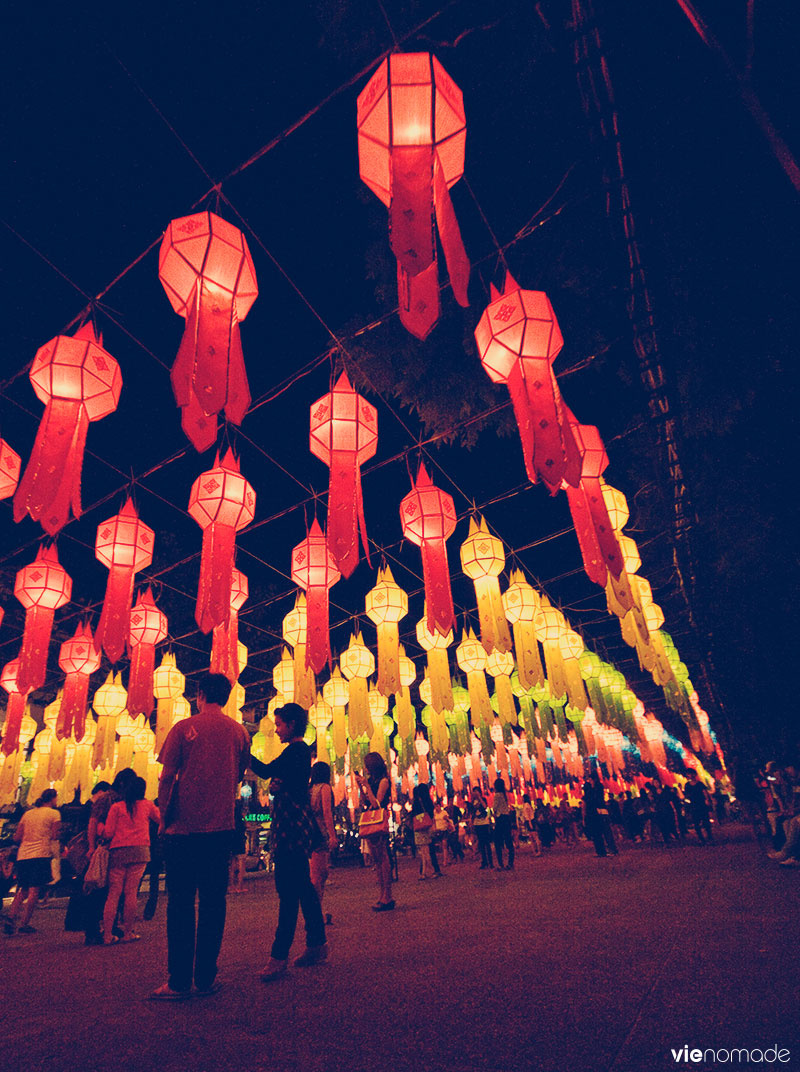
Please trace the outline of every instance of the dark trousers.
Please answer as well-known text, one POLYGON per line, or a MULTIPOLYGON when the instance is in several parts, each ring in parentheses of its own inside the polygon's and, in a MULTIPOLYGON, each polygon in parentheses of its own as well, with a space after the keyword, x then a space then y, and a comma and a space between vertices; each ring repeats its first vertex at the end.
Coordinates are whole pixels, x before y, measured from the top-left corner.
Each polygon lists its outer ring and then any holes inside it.
POLYGON ((698 811, 692 810, 692 821, 700 843, 713 842, 713 837, 710 824, 709 814, 707 810, 698 811))
POLYGON ((586 825, 586 832, 593 842, 595 847, 596 855, 602 857, 607 856, 609 852, 615 856, 618 852, 608 816, 599 815, 591 818, 586 825))
POLYGON ((274 960, 287 961, 295 933, 299 911, 302 907, 306 933, 306 945, 310 948, 323 946, 326 941, 324 923, 318 895, 310 879, 309 859, 302 853, 279 853, 275 857, 275 882, 279 900, 279 918, 271 953, 274 960))
POLYGON ((474 829, 481 854, 481 868, 489 868, 493 867, 493 860, 491 846, 491 831, 489 825, 483 825, 475 824, 474 829))
POLYGON ((166 866, 168 959, 169 985, 173 990, 184 991, 191 989, 193 978, 197 988, 209 988, 215 980, 226 915, 226 896, 233 831, 172 835, 164 837, 164 857, 166 866))
POLYGON ((495 849, 499 866, 503 868, 503 848, 506 847, 508 852, 508 867, 513 868, 515 857, 515 852, 511 827, 511 815, 495 815, 495 832, 494 836, 495 844, 495 849))

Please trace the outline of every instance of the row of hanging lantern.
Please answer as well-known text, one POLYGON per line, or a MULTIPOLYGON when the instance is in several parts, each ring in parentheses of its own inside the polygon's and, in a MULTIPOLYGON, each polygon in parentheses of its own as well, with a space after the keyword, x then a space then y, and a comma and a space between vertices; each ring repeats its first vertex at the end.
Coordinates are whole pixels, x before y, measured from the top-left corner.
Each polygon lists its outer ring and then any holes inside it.
MULTIPOLYGON (((564 342, 547 295, 521 289, 509 274, 502 293, 495 291, 475 330, 479 356, 491 380, 509 386, 529 479, 543 481, 553 495, 565 488, 587 575, 606 588, 609 610, 620 617, 622 633, 704 748, 712 743, 699 704, 667 635, 646 581, 636 575, 640 562, 634 542, 622 534, 624 497, 601 480, 608 461, 597 428, 579 424, 562 400, 552 366, 564 342)), ((357 100, 360 177, 389 207, 391 244, 397 258, 400 317, 409 331, 424 339, 438 318, 439 292, 435 219, 455 296, 466 306, 469 267, 448 191, 463 174, 466 123, 461 92, 433 56, 421 53, 393 55, 383 62, 357 100)), ((159 276, 171 304, 187 323, 171 376, 184 430, 196 449, 205 450, 216 442, 218 414, 239 425, 250 401, 239 328, 257 296, 255 267, 241 231, 209 211, 171 221, 160 248, 159 276)), ((293 639, 292 692, 309 708, 314 703, 314 677, 329 661, 328 590, 342 576, 349 577, 359 558, 359 538, 368 551, 359 469, 377 450, 377 413, 343 376, 311 407, 310 448, 330 469, 326 533, 315 518, 305 540, 292 551, 291 577, 305 592, 283 626, 293 639)), ((505 564, 502 544, 481 524, 473 524, 461 551, 462 568, 475 584, 481 643, 467 631, 456 652, 467 681, 473 720, 487 727, 493 719, 484 672, 494 677, 496 702, 508 717, 513 706, 511 624, 519 686, 530 691, 545 685, 575 713, 589 706, 578 658, 584 646, 555 609, 517 574, 502 598, 497 579, 505 564)), ((90 324, 71 337, 59 336, 39 350, 30 371, 31 384, 46 408, 25 473, 15 491, 14 518, 30 514, 51 535, 80 510, 80 474, 87 424, 115 410, 121 389, 121 371, 90 324)), ((83 624, 62 648, 60 664, 68 676, 58 733, 80 732, 84 691, 102 650, 116 664, 127 645, 131 655, 130 712, 149 715, 155 645, 165 639, 166 621, 147 592, 130 612, 135 574, 152 561, 153 534, 129 502, 97 530, 96 555, 110 573, 96 636, 83 624)), ((235 534, 254 519, 255 496, 230 450, 193 484, 188 511, 204 531, 196 619, 203 632, 213 631, 212 665, 236 681, 240 672, 237 615, 247 596, 247 579, 234 568, 235 534)), ((422 549, 426 613, 416 632, 427 658, 431 708, 437 716, 453 709, 447 652, 455 622, 445 543, 456 527, 453 499, 435 486, 422 464, 412 488, 400 505, 403 535, 422 549)), ((71 583, 50 546, 20 573, 15 591, 27 610, 22 650, 2 675, 11 688, 3 749, 15 747, 27 695, 43 683, 53 611, 70 599, 71 583)), ((378 625, 378 688, 366 688, 371 654, 357 637, 342 665, 351 717, 363 735, 385 715, 377 698, 392 695, 405 724, 408 714, 397 641, 397 622, 408 610, 385 574, 368 598, 367 615, 378 625)), ((0 440, 0 494, 14 494, 20 458, 0 440)))

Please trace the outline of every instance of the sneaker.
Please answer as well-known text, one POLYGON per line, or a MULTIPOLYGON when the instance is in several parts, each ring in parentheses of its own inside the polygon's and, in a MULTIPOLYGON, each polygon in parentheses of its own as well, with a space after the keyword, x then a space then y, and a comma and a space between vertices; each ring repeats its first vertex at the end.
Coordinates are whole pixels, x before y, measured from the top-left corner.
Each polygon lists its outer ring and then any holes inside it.
POLYGON ((305 951, 302 955, 295 959, 294 965, 300 967, 313 966, 325 962, 328 958, 328 942, 318 947, 307 947, 305 951))
POLYGON ((288 971, 288 960, 278 960, 271 958, 268 964, 260 974, 260 978, 262 982, 270 982, 278 979, 286 975, 288 971))

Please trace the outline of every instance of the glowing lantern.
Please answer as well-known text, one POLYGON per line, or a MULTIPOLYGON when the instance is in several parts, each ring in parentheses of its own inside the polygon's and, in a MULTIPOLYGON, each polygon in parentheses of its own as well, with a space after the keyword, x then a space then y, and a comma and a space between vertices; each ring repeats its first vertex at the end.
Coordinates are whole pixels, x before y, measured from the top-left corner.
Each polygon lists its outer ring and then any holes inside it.
POLYGON ((83 736, 85 725, 90 675, 100 668, 101 660, 99 652, 95 649, 91 628, 87 625, 77 625, 75 634, 61 645, 59 657, 59 665, 66 675, 63 694, 56 731, 57 737, 62 740, 73 734, 76 740, 80 740, 83 736))
POLYGON ((309 709, 310 722, 314 728, 316 736, 316 751, 318 760, 328 762, 331 758, 327 746, 327 731, 333 717, 333 709, 324 699, 321 695, 317 695, 315 702, 309 709))
POLYGON ((489 698, 485 675, 487 659, 486 651, 471 630, 466 630, 456 651, 458 665, 467 676, 467 682, 473 726, 477 727, 481 721, 487 726, 492 725, 493 715, 489 698))
POLYGON ((502 542, 490 533, 482 516, 477 524, 471 517, 468 538, 461 544, 460 554, 463 573, 474 582, 480 624, 481 640, 488 653, 496 649, 505 652, 511 651, 511 640, 497 577, 505 566, 505 555, 502 542))
POLYGON ((388 710, 388 700, 377 688, 370 688, 368 694, 368 707, 372 730, 372 735, 370 741, 370 750, 379 752, 385 760, 389 758, 387 746, 386 731, 384 725, 384 717, 388 710))
POLYGON ((154 692, 153 679, 155 664, 155 647, 167 638, 167 619, 154 602, 152 591, 149 587, 140 594, 130 613, 129 623, 128 644, 131 662, 128 687, 128 709, 133 715, 142 714, 149 716, 154 706, 154 692))
POLYGON ((201 474, 192 486, 188 509, 190 514, 203 530, 201 568, 195 616, 200 629, 207 634, 213 627, 229 622, 234 564, 235 540, 237 532, 253 521, 256 498, 254 490, 241 474, 238 461, 229 448, 221 461, 218 454, 213 468, 201 474))
POLYGON ((364 644, 361 632, 351 637, 348 647, 340 656, 340 663, 342 672, 349 683, 349 704, 348 709, 349 735, 352 740, 370 732, 367 680, 375 669, 374 656, 364 644))
POLYGON ((428 628, 431 632, 436 630, 445 635, 454 627, 455 621, 445 541, 453 533, 456 523, 456 515, 452 497, 433 485, 424 465, 420 463, 416 484, 400 503, 400 513, 404 536, 420 547, 422 555, 428 628))
POLYGON ((582 712, 588 706, 589 702, 583 682, 579 660, 584 650, 584 643, 580 635, 570 629, 565 627, 558 640, 569 703, 582 712))
POLYGON ((152 560, 154 535, 153 530, 141 522, 130 497, 119 513, 98 526, 95 549, 96 558, 110 571, 100 620, 95 639, 98 649, 102 648, 112 663, 116 663, 123 654, 128 636, 135 573, 151 564, 152 560))
POLYGON ((116 731, 119 737, 115 773, 130 766, 132 762, 135 745, 135 736, 144 726, 144 717, 140 715, 135 720, 125 711, 117 719, 116 731))
POLYGON ((431 695, 427 700, 436 712, 453 711, 454 704, 447 649, 452 644, 453 638, 452 629, 445 635, 439 632, 430 632, 425 616, 417 623, 416 632, 418 643, 426 652, 431 695))
POLYGON ((282 629, 284 640, 293 647, 293 671, 294 675, 293 692, 296 702, 305 709, 309 709, 314 702, 316 691, 315 675, 313 669, 307 665, 307 606, 306 597, 303 592, 297 592, 294 608, 283 618, 282 629))
POLYGON ((249 593, 248 578, 237 569, 233 568, 228 620, 215 626, 213 630, 212 650, 210 665, 211 672, 224 674, 232 684, 238 679, 240 671, 238 660, 238 612, 247 600, 249 593))
POLYGON ((182 409, 182 429, 198 451, 204 451, 215 442, 217 431, 217 414, 224 410, 226 419, 238 427, 250 406, 250 395, 242 351, 239 324, 247 315, 258 294, 255 271, 248 245, 241 231, 210 211, 173 220, 168 226, 159 252, 159 278, 175 311, 186 320, 186 329, 170 376, 176 403, 182 409))
POLYGON ((273 684, 284 703, 295 703, 295 675, 292 657, 288 650, 284 647, 280 660, 273 669, 273 684))
POLYGON ((623 493, 609 484, 601 476, 600 481, 601 491, 605 502, 611 524, 615 532, 620 532, 629 519, 629 510, 626 498, 623 493))
POLYGON ((357 565, 359 557, 358 543, 360 526, 362 544, 368 561, 369 556, 363 507, 360 467, 374 455, 377 447, 377 410, 351 387, 347 375, 343 372, 331 391, 313 404, 310 411, 310 451, 328 466, 330 471, 327 518, 327 533, 329 550, 342 576, 349 577, 357 565))
POLYGON ((507 383, 520 433, 526 472, 533 483, 540 477, 554 495, 564 482, 576 487, 580 481, 581 459, 551 365, 563 346, 563 340, 551 305, 545 292, 522 290, 507 272, 503 295, 492 286, 492 301, 483 313, 475 332, 481 362, 493 383, 507 383))
POLYGON ((17 573, 14 590, 17 598, 26 610, 25 624, 17 674, 18 688, 24 692, 41 687, 45 679, 47 658, 55 611, 70 600, 72 589, 72 581, 58 561, 56 545, 39 548, 35 560, 17 573))
POLYGON ((121 674, 114 675, 111 671, 105 682, 95 692, 92 705, 98 716, 92 763, 95 768, 108 766, 113 758, 118 717, 126 710, 127 693, 122 684, 121 674))
POLYGON ((21 464, 21 458, 9 445, 6 441, 0 439, 0 499, 8 498, 15 493, 19 481, 21 464))
POLYGON ((153 689, 157 704, 156 733, 155 743, 156 751, 160 752, 162 746, 171 727, 174 714, 175 701, 182 697, 185 689, 185 677, 177 667, 174 654, 165 653, 159 666, 154 672, 153 681, 153 689))
POLYGON ((544 672, 540 657, 534 622, 540 608, 540 595, 526 580, 522 571, 511 571, 511 584, 503 595, 503 604, 508 621, 512 624, 519 679, 524 689, 530 689, 544 682, 544 672))
POLYGON ((0 685, 8 694, 5 721, 3 729, 2 753, 7 756, 11 755, 18 748, 20 731, 29 689, 22 691, 18 683, 18 677, 20 660, 19 657, 7 663, 0 675, 0 685))
POLYGON ((582 459, 581 478, 577 489, 565 484, 568 502, 579 544, 586 574, 596 584, 605 587, 609 572, 616 577, 620 575, 623 565, 616 534, 609 515, 600 481, 601 475, 609 463, 598 429, 594 426, 579 424, 568 410, 572 430, 578 443, 582 459))
POLYGON ((463 174, 466 127, 462 94, 435 57, 427 53, 392 54, 379 67, 357 99, 357 117, 360 177, 389 209, 391 247, 397 260, 400 319, 409 332, 423 340, 437 322, 439 311, 439 289, 436 246, 433 224, 434 213, 456 301, 466 308, 470 268, 448 191, 463 174))
POLYGON ((386 695, 398 692, 400 688, 399 655, 399 636, 398 623, 408 613, 408 597, 405 591, 396 584, 389 567, 378 570, 377 584, 367 593, 365 606, 367 617, 376 625, 378 648, 378 671, 377 688, 386 695))
POLYGON ((414 746, 418 759, 419 777, 420 784, 429 780, 429 771, 427 758, 430 751, 430 743, 420 731, 415 737, 414 746))
POLYGON ((36 352, 29 375, 35 394, 46 406, 25 472, 16 491, 14 502, 14 519, 19 522, 28 512, 52 536, 69 520, 70 508, 76 518, 81 514, 81 474, 88 424, 104 417, 116 409, 122 384, 118 363, 102 347, 102 340, 88 322, 71 337, 57 336, 36 352))
POLYGON ((345 708, 349 698, 349 682, 342 677, 339 667, 335 665, 329 679, 323 687, 323 697, 326 703, 330 705, 333 713, 332 733, 334 748, 337 755, 344 756, 347 748, 347 732, 345 708))
POLYGON ((495 679, 495 691, 499 715, 502 722, 509 725, 516 725, 518 718, 510 676, 514 669, 514 662, 513 655, 509 652, 503 652, 495 650, 487 656, 486 670, 495 679))
POLYGON ((557 698, 567 695, 567 685, 559 641, 566 628, 564 618, 560 611, 550 605, 546 598, 542 596, 541 609, 535 621, 537 638, 542 645, 545 661, 547 676, 553 696, 557 698))
POLYGON ((306 663, 318 674, 330 660, 329 623, 329 590, 341 577, 329 549, 326 537, 315 517, 307 537, 293 549, 291 561, 291 579, 305 591, 307 603, 307 640, 306 663))
POLYGON ((417 675, 416 667, 411 659, 406 656, 404 648, 400 645, 398 662, 399 670, 400 689, 395 693, 395 712, 400 737, 405 740, 410 736, 413 731, 416 720, 416 713, 411 702, 410 687, 416 679, 417 675))

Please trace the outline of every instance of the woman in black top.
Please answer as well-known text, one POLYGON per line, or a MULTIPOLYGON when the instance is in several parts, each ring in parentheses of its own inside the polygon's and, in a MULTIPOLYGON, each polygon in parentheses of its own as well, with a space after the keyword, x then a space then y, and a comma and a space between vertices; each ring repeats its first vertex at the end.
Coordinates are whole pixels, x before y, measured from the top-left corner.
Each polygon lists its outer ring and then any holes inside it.
MULTIPOLYGON (((385 762, 379 753, 369 751, 364 758, 364 765, 367 777, 356 775, 356 780, 359 786, 362 806, 366 809, 389 808, 391 789, 388 771, 385 762)), ((375 912, 394 910, 395 902, 392 896, 392 871, 389 850, 388 830, 369 835, 368 840, 371 856, 374 861, 379 888, 379 901, 372 907, 375 912)))
POLYGON ((309 966, 326 960, 328 952, 323 918, 319 898, 310 878, 309 857, 322 839, 310 810, 309 781, 311 762, 310 748, 302 738, 308 722, 307 712, 297 704, 288 704, 275 711, 275 728, 279 740, 287 746, 272 763, 264 763, 251 754, 250 767, 259 777, 271 779, 270 791, 273 797, 272 840, 276 887, 279 898, 279 917, 269 963, 260 976, 266 983, 286 974, 289 952, 295 933, 299 908, 303 909, 307 943, 306 952, 294 961, 296 966, 309 966))

